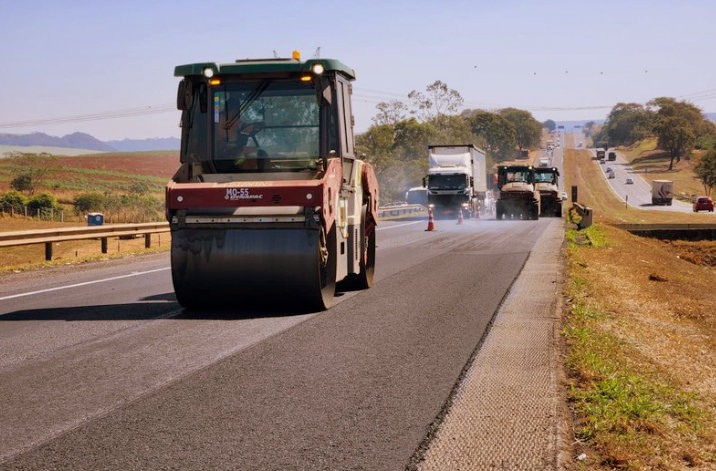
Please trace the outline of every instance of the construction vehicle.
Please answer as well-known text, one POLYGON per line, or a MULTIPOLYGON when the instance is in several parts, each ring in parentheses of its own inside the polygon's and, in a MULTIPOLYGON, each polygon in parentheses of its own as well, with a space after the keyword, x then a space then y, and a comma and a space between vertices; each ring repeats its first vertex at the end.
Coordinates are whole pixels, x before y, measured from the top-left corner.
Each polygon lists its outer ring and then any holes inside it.
POLYGON ((496 202, 496 219, 500 220, 504 217, 518 219, 538 219, 540 214, 540 192, 535 187, 535 168, 530 165, 499 165, 497 173, 497 184, 499 191, 499 198, 496 202))
POLYGON ((549 216, 562 217, 562 196, 559 187, 559 170, 555 167, 539 167, 535 169, 535 185, 540 194, 540 214, 543 216, 549 216))
POLYGON ((671 206, 673 199, 673 181, 667 180, 654 180, 652 183, 652 188, 651 197, 652 205, 666 205, 671 206))
POLYGON ((461 211, 465 219, 478 214, 487 190, 485 153, 471 144, 465 145, 428 145, 429 169, 424 184, 427 188, 428 205, 432 207, 435 218, 457 217, 461 211))
POLYGON ((172 234, 171 266, 174 289, 179 303, 188 309, 213 305, 237 306, 255 302, 262 304, 289 303, 292 308, 322 310, 332 305, 338 280, 348 288, 369 288, 373 283, 379 186, 372 165, 355 158, 351 93, 355 72, 336 59, 301 60, 297 50, 290 59, 241 60, 224 64, 208 62, 176 66, 174 76, 183 78, 178 85, 177 108, 182 110, 180 166, 166 187, 166 214, 172 234))

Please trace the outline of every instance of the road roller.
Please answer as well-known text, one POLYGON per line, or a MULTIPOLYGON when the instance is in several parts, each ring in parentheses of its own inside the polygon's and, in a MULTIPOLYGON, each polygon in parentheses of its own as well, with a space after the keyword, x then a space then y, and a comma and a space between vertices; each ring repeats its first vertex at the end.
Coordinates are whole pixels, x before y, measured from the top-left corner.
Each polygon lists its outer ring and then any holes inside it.
POLYGON ((289 58, 249 59, 226 63, 203 62, 176 66, 174 75, 179 78, 176 107, 182 112, 180 166, 166 187, 166 214, 171 230, 171 268, 173 284, 178 302, 188 309, 220 305, 225 307, 277 303, 305 310, 326 310, 333 304, 337 283, 340 290, 370 288, 374 276, 379 187, 372 165, 356 157, 351 106, 353 70, 338 60, 317 58, 302 61, 298 50, 289 58))

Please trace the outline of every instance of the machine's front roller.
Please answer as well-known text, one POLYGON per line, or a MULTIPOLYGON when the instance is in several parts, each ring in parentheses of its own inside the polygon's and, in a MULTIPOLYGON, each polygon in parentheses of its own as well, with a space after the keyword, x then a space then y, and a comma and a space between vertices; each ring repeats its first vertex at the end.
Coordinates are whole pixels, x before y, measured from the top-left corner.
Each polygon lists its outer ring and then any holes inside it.
POLYGON ((331 230, 327 235, 323 229, 302 228, 276 228, 180 229, 173 231, 171 254, 172 278, 177 299, 184 308, 221 307, 237 308, 269 306, 301 310, 321 310, 329 308, 333 304, 336 276, 335 231, 331 230))

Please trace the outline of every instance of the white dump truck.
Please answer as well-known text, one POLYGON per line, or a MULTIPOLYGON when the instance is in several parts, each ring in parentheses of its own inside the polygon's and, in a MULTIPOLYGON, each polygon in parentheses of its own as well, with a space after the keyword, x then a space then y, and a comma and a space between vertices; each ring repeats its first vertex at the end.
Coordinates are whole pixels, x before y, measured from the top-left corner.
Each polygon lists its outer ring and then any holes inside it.
POLYGON ((470 144, 464 145, 428 145, 429 167, 426 183, 428 204, 432 206, 435 217, 458 217, 458 213, 462 210, 464 218, 468 218, 477 214, 482 208, 487 190, 487 180, 485 152, 470 144))

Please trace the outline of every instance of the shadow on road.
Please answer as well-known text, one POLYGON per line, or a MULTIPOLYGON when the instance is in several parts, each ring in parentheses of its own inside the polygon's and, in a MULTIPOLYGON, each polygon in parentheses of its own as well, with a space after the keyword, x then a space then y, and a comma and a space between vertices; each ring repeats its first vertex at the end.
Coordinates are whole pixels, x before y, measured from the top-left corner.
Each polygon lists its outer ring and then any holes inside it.
MULTIPOLYGON (((181 320, 236 320, 258 318, 280 317, 310 313, 314 311, 301 310, 285 303, 260 301, 238 300, 236 306, 219 306, 188 310, 181 307, 176 300, 174 293, 165 293, 158 295, 147 297, 136 303, 100 305, 73 307, 46 308, 29 310, 20 310, 0 315, 0 323, 10 321, 127 321, 156 320, 162 318, 169 318, 181 320)), ((340 297, 343 293, 338 292, 335 297, 340 297)))

